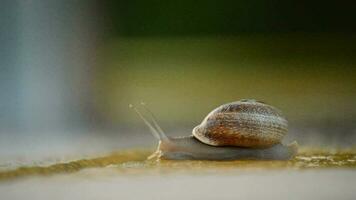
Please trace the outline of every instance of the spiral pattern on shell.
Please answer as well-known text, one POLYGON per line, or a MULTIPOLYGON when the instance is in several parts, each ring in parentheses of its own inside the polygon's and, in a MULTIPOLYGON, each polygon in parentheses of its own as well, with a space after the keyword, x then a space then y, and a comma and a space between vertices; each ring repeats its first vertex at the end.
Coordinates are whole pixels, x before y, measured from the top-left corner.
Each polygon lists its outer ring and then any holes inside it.
POLYGON ((267 104, 253 100, 242 100, 222 105, 209 113, 200 125, 196 126, 193 130, 193 134, 197 139, 206 144, 214 146, 234 146, 258 148, 269 147, 275 144, 280 143, 282 139, 286 134, 288 130, 288 122, 279 110, 267 104))

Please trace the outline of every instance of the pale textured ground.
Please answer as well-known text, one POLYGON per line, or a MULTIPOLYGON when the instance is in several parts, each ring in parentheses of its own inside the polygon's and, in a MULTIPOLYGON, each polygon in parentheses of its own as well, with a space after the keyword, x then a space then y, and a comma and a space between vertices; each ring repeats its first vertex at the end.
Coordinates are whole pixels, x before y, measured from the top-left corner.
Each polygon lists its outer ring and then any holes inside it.
MULTIPOLYGON (((102 199, 196 199, 314 199, 356 199, 356 155, 353 149, 341 153, 337 150, 324 152, 317 149, 304 149, 294 160, 286 162, 270 161, 238 161, 222 162, 200 161, 190 162, 164 161, 157 163, 143 161, 152 150, 124 151, 116 150, 131 146, 138 147, 143 140, 136 140, 129 138, 107 139, 94 138, 65 140, 63 139, 45 143, 36 143, 42 145, 24 144, 18 143, 17 148, 7 148, 10 144, 2 139, 0 149, 9 150, 0 152, 0 199, 8 200, 27 199, 54 199, 102 199), (137 141, 137 145, 125 141, 137 141), (113 151, 117 153, 110 154, 113 151)), ((41 137, 35 140, 40 141, 41 137)))
POLYGON ((124 199, 128 200, 147 199, 246 199, 294 199, 298 200, 303 199, 355 199, 356 195, 356 185, 355 187, 356 173, 354 170, 313 170, 305 171, 265 170, 250 172, 241 172, 237 171, 226 174, 222 174, 212 173, 195 175, 189 174, 144 175, 136 176, 124 176, 116 174, 114 169, 109 168, 105 170, 101 169, 93 169, 85 170, 75 174, 44 177, 29 178, 21 181, 12 181, 0 184, 0 191, 1 199, 35 199, 39 200, 74 199, 124 199))
POLYGON ((145 160, 151 151, 147 150, 132 150, 122 151, 101 157, 54 163, 38 165, 34 164, 32 166, 10 169, 0 171, 0 199, 54 199, 180 199, 297 199, 356 199, 356 188, 355 184, 356 176, 356 155, 352 152, 324 152, 304 148, 296 158, 290 161, 165 161, 145 160))

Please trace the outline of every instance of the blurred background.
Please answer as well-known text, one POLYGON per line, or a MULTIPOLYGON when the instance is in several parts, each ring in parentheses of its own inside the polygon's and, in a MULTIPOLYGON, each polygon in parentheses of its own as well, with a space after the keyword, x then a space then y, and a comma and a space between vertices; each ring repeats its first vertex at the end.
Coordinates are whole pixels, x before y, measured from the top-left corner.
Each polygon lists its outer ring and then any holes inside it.
POLYGON ((128 103, 138 104, 143 100, 156 115, 163 129, 170 135, 189 135, 192 129, 213 109, 221 104, 245 98, 262 100, 281 109, 290 121, 290 132, 285 141, 297 140, 302 146, 353 147, 356 140, 356 25, 356 3, 349 1, 261 1, 255 0, 243 1, 215 0, 179 1, 140 0, 124 1, 65 0, 59 1, 23 0, 0 0, 0 160, 33 158, 37 155, 49 157, 63 155, 100 153, 133 146, 137 147, 154 146, 155 141, 139 118, 128 107, 128 103))

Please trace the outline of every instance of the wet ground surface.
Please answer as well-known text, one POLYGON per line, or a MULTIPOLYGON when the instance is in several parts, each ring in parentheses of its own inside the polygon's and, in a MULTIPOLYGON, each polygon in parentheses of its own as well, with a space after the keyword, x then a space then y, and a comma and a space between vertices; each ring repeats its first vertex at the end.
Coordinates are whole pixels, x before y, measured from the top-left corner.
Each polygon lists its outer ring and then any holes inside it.
POLYGON ((109 168, 115 170, 116 175, 139 174, 150 174, 173 173, 179 172, 188 174, 195 173, 208 173, 212 171, 222 172, 235 171, 244 171, 260 169, 266 170, 271 169, 290 169, 295 170, 335 168, 350 169, 356 169, 356 153, 353 149, 345 150, 328 150, 305 148, 301 148, 298 154, 294 159, 287 161, 262 161, 248 160, 226 161, 181 161, 146 159, 153 151, 150 149, 133 149, 116 152, 105 156, 93 158, 80 159, 72 161, 49 164, 45 162, 35 164, 31 166, 14 166, 3 164, 0 169, 0 180, 4 180, 37 175, 51 175, 65 173, 73 173, 84 169, 91 168, 104 169, 109 168))
POLYGON ((355 199, 356 161, 356 153, 353 149, 343 150, 334 150, 301 148, 297 156, 289 161, 254 161, 250 160, 238 161, 192 161, 150 160, 145 159, 152 153, 152 149, 129 149, 98 157, 73 160, 71 161, 43 162, 25 166, 2 165, 0 169, 0 197, 6 199, 351 199, 355 199))

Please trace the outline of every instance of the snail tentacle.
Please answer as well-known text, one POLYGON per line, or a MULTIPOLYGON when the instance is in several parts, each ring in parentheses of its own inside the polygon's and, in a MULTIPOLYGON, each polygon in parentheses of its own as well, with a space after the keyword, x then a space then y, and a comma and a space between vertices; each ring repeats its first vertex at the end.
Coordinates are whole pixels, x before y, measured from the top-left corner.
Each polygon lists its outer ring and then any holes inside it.
MULTIPOLYGON (((151 120, 152 120, 154 125, 151 124, 137 108, 131 104, 129 104, 129 107, 133 109, 143 121, 147 126, 149 129, 151 133, 157 140, 162 141, 169 141, 169 139, 164 133, 157 123, 153 118, 153 114, 151 112, 151 120)), ((148 110, 146 107, 144 108, 148 110)))
POLYGON ((148 114, 149 112, 149 114, 151 118, 151 120, 157 131, 160 135, 161 139, 166 140, 168 140, 168 138, 157 122, 156 118, 152 111, 148 108, 144 102, 141 102, 141 106, 145 109, 148 114))

